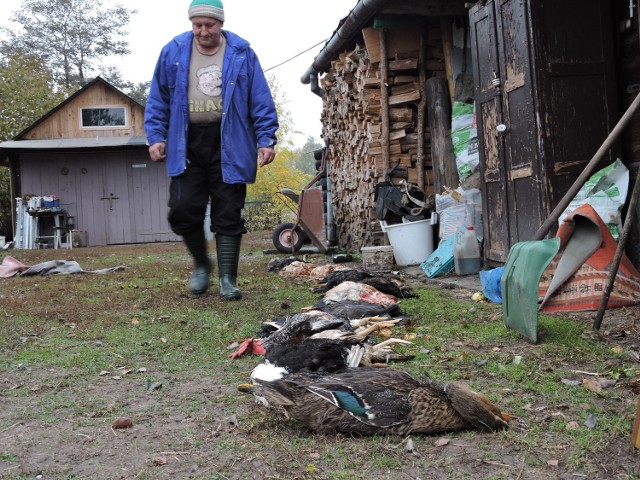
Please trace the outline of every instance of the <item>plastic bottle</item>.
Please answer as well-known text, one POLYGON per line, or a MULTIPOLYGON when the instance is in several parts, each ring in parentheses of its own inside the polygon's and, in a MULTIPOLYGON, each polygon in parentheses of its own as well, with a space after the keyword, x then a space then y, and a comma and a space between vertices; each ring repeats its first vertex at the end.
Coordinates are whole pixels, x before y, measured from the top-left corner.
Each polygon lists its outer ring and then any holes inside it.
POLYGON ((481 268, 481 260, 479 244, 473 226, 469 226, 466 230, 460 230, 455 233, 454 252, 454 265, 455 273, 460 276, 464 275, 477 274, 481 268))

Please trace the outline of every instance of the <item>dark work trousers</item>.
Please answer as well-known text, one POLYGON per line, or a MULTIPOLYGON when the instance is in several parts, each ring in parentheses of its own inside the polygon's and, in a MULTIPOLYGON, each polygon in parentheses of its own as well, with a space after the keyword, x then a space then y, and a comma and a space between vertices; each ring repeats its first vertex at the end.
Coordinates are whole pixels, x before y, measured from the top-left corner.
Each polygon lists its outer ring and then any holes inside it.
POLYGON ((187 148, 187 166, 184 173, 171 179, 168 220, 174 233, 180 235, 204 228, 204 221, 208 202, 211 201, 211 232, 228 236, 238 236, 247 232, 242 216, 246 195, 246 184, 227 184, 222 181, 220 123, 215 124, 190 124, 187 148))

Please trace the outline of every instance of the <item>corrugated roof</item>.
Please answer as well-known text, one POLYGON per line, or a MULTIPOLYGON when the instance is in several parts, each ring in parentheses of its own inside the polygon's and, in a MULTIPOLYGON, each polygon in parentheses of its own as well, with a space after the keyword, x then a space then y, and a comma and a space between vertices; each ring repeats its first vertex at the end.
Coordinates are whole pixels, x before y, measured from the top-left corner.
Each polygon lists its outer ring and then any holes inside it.
POLYGON ((118 136, 114 137, 95 137, 54 139, 44 140, 13 140, 0 143, 0 150, 44 150, 67 149, 84 149, 129 146, 147 146, 147 141, 146 136, 118 136))

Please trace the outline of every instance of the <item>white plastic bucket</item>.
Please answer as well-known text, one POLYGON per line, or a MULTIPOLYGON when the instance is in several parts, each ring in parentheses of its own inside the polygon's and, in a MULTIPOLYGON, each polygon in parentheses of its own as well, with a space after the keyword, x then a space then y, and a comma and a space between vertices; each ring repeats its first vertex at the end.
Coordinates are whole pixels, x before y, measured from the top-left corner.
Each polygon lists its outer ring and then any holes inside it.
POLYGON ((0 248, 4 248, 4 247, 6 244, 6 237, 4 236, 0 236, 0 248))
POLYGON ((414 265, 418 265, 425 261, 433 251, 433 228, 429 219, 412 222, 389 225, 384 221, 380 222, 382 230, 388 235, 389 241, 393 249, 394 257, 397 265, 401 266, 414 265))

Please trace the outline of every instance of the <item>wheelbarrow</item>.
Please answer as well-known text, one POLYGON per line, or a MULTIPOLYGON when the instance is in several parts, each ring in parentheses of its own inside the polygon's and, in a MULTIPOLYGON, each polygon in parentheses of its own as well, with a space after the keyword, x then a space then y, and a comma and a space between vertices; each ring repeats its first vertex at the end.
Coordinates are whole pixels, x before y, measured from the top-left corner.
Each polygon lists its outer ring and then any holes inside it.
POLYGON ((305 186, 299 194, 289 188, 283 188, 276 192, 286 199, 292 211, 291 203, 295 205, 296 220, 293 224, 289 222, 279 224, 273 232, 272 239, 275 247, 279 252, 294 254, 302 248, 304 244, 310 241, 322 253, 326 253, 329 249, 324 212, 324 203, 322 187, 317 185, 320 179, 326 175, 326 148, 323 148, 320 166, 317 173, 305 186))

